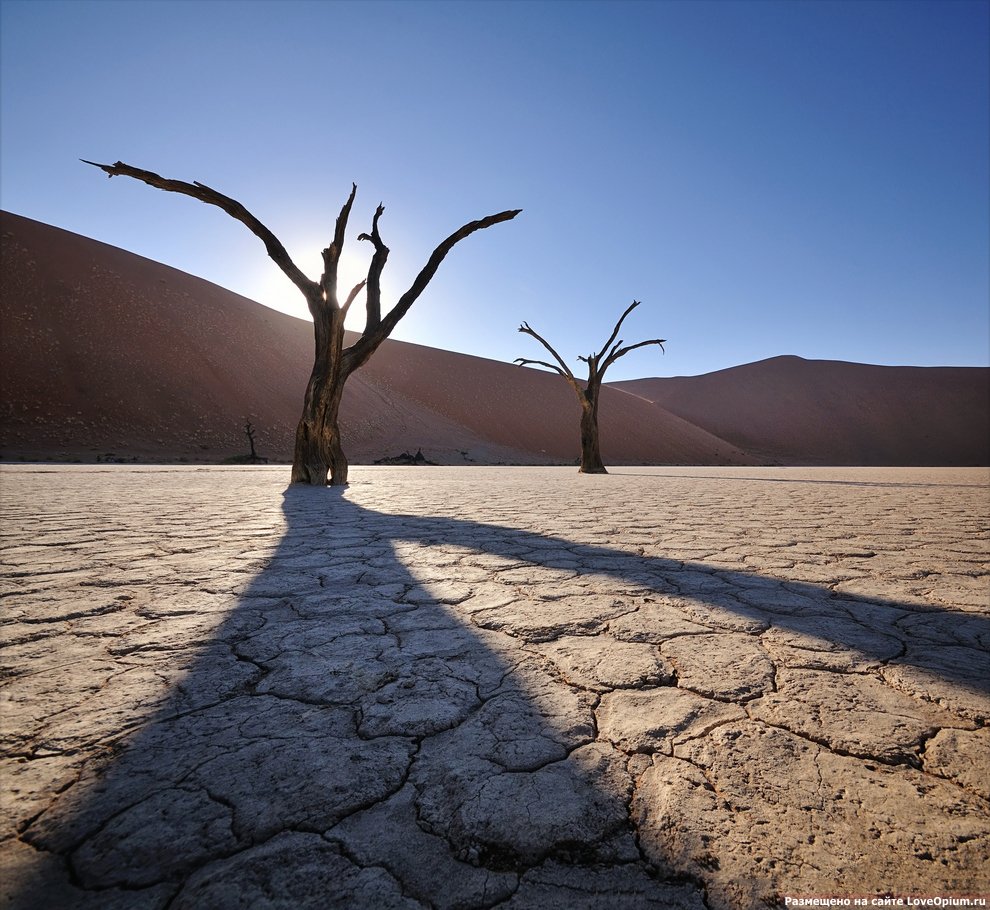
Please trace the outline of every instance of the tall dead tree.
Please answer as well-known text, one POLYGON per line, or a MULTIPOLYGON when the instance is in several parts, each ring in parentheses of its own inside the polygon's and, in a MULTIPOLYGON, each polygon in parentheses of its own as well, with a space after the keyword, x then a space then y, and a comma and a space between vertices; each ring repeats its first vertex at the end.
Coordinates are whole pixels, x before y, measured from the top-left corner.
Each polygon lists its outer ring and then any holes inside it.
POLYGON ((240 203, 199 182, 189 183, 165 178, 118 161, 111 165, 83 160, 112 176, 128 176, 165 191, 180 193, 221 208, 252 231, 265 245, 268 255, 303 294, 314 322, 315 354, 313 370, 305 393, 303 412, 296 433, 291 482, 315 485, 345 485, 348 477, 348 463, 341 444, 338 414, 346 379, 370 358, 426 288, 446 256, 456 244, 475 232, 514 218, 521 210, 509 210, 465 224, 438 245, 409 288, 386 315, 382 315, 380 278, 390 251, 379 234, 379 221, 384 209, 380 203, 373 217, 370 233, 360 233, 357 239, 371 242, 373 251, 366 278, 350 290, 342 304, 338 296, 338 266, 344 244, 346 227, 356 192, 355 185, 337 217, 332 241, 322 252, 324 268, 319 282, 309 279, 293 262, 279 239, 240 203), (363 289, 366 295, 366 323, 356 343, 344 349, 344 322, 351 305, 363 289))
POLYGON ((557 363, 519 358, 515 362, 521 365, 538 365, 554 371, 566 379, 576 393, 582 409, 580 422, 581 454, 580 473, 607 474, 600 454, 598 416, 600 389, 606 370, 618 359, 633 350, 650 345, 659 345, 662 351, 666 339, 651 339, 623 347, 623 339, 616 340, 624 319, 641 303, 634 300, 621 316, 608 339, 599 352, 577 358, 588 364, 588 379, 584 384, 576 378, 563 359, 551 345, 524 321, 518 331, 533 337, 549 351, 557 363))

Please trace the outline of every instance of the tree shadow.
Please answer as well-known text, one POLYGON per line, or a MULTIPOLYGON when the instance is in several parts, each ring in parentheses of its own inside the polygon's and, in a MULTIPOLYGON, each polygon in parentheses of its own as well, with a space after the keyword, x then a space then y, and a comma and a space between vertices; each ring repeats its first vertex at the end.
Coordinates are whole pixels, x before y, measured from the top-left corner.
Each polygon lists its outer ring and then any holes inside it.
MULTIPOLYGON (((772 477, 744 474, 745 469, 729 468, 730 473, 716 468, 717 473, 696 475, 680 472, 676 474, 667 474, 660 470, 643 472, 627 469, 616 469, 611 472, 618 476, 633 476, 663 480, 681 479, 710 480, 716 477, 721 480, 758 483, 815 485, 856 487, 964 489, 973 488, 973 483, 959 483, 912 481, 832 479, 820 477, 810 478, 795 476, 772 477)), ((810 465, 806 467, 780 466, 780 470, 787 472, 800 472, 804 470, 812 470, 821 471, 823 467, 810 465)), ((867 472, 874 470, 884 470, 881 468, 865 468, 867 472)), ((852 468, 837 466, 848 473, 852 468)), ((972 470, 963 466, 962 470, 972 470)))
MULTIPOLYGON (((643 750, 612 743, 601 731, 598 710, 612 687, 635 691, 687 685, 703 695, 745 703, 760 691, 722 695, 670 672, 659 656, 660 643, 695 636, 771 634, 796 666, 827 671, 839 665, 916 674, 963 710, 990 690, 975 643, 990 644, 987 617, 912 603, 838 595, 827 587, 627 551, 467 520, 384 513, 359 507, 338 489, 288 488, 283 497, 286 532, 263 570, 241 591, 235 607, 201 645, 184 675, 117 746, 92 760, 43 812, 23 824, 20 839, 40 852, 23 877, 10 883, 11 907, 190 908, 256 907, 458 908, 550 906, 702 908, 707 882, 693 866, 646 857, 631 809, 636 779, 650 760, 643 750), (657 653, 654 669, 609 682, 595 662, 561 663, 561 643, 592 642, 606 641, 657 653)), ((168 604, 162 604, 162 636, 168 636, 168 604)))

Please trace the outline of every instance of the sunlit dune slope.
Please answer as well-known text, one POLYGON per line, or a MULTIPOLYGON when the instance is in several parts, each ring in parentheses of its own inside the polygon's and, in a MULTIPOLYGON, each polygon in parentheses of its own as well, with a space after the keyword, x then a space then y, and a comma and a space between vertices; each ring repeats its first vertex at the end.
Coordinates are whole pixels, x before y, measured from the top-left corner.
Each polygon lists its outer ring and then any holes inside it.
POLYGON ((938 367, 890 367, 831 361, 812 361, 792 356, 783 356, 699 376, 634 380, 616 383, 615 387, 640 396, 766 460, 788 464, 879 465, 987 465, 990 461, 990 370, 983 368, 938 367))
MULTIPOLYGON (((249 451, 244 419, 253 421, 259 455, 287 461, 313 357, 312 324, 274 311, 210 283, 134 254, 15 215, 3 212, 3 279, 0 318, 0 453, 5 458, 53 458, 217 461, 249 451)), ((345 448, 354 463, 421 449, 430 460, 445 463, 571 463, 578 457, 578 407, 572 392, 557 375, 391 340, 348 383, 341 414, 345 448)), ((636 396, 606 388, 602 401, 602 451, 608 463, 752 463, 750 456, 699 427, 636 396)))

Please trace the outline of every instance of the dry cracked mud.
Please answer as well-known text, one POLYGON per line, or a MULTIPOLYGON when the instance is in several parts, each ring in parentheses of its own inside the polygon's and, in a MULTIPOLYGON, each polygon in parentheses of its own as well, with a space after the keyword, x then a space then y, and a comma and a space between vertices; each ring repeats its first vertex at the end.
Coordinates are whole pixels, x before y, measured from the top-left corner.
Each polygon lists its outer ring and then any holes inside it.
POLYGON ((788 897, 975 896, 990 892, 990 499, 987 470, 625 468, 597 478, 558 468, 354 468, 348 490, 286 488, 288 468, 6 467, 2 469, 0 714, 3 736, 2 907, 112 910, 212 908, 476 908, 733 910, 783 905, 788 897))

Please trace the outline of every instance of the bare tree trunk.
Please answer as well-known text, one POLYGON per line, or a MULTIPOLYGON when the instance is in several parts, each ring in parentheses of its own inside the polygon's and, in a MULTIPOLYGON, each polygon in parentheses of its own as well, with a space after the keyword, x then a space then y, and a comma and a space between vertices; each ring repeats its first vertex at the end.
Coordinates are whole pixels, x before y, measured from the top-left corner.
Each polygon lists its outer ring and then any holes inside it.
POLYGON ((315 485, 347 485, 348 463, 342 447, 338 418, 339 409, 348 372, 344 371, 342 352, 344 332, 344 315, 341 310, 317 306, 310 306, 314 314, 315 354, 313 368, 305 393, 303 410, 296 432, 291 482, 315 485))
POLYGON ((305 414, 297 426, 291 482, 315 485, 346 485, 348 481, 348 462, 343 452, 336 415, 330 420, 305 414))
POLYGON ((324 373, 319 373, 314 369, 306 392, 304 408, 296 432, 291 482, 315 485, 346 485, 348 481, 348 461, 343 451, 338 420, 338 414, 344 387, 342 378, 335 381, 324 373))
POLYGON ((348 463, 342 449, 337 414, 343 385, 336 390, 331 389, 328 383, 324 383, 314 396, 314 408, 307 407, 297 426, 291 479, 291 483, 303 483, 313 485, 347 485, 348 463))
POLYGON ((579 473, 592 474, 607 474, 600 452, 598 419, 597 394, 592 402, 583 401, 580 425, 581 439, 581 461, 579 473))

